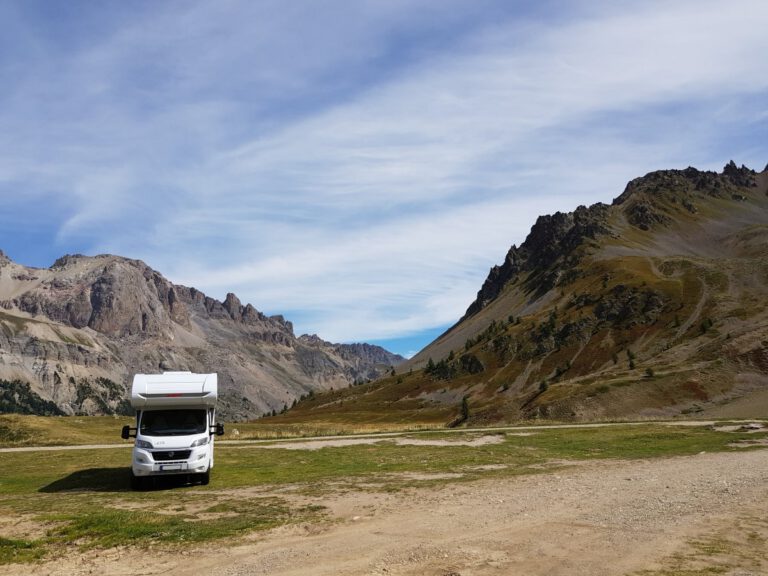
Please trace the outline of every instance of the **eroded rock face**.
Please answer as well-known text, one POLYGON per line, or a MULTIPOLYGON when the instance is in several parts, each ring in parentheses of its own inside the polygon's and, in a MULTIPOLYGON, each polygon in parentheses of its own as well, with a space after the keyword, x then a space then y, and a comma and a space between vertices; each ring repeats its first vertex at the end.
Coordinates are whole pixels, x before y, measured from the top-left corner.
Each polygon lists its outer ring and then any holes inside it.
POLYGON ((697 201, 703 197, 711 197, 737 201, 743 201, 747 198, 740 192, 745 189, 757 187, 756 172, 742 165, 739 169, 732 160, 724 168, 721 174, 711 171, 700 171, 691 167, 681 170, 666 170, 653 172, 631 181, 621 195, 613 201, 613 206, 622 206, 627 219, 631 224, 644 231, 649 231, 657 227, 663 227, 672 223, 679 214, 679 206, 691 214, 697 213, 697 201))
POLYGON ((179 302, 170 283, 141 262, 115 258, 105 259, 103 267, 88 267, 87 271, 77 271, 77 265, 87 262, 84 256, 67 256, 57 260, 50 270, 54 274, 48 279, 13 300, 19 310, 34 315, 41 315, 48 319, 78 328, 88 327, 110 337, 122 337, 140 334, 158 336, 170 334, 172 320, 183 325, 188 324, 188 315, 183 304, 179 302))
POLYGON ((599 301, 595 307, 594 314, 597 319, 610 322, 614 327, 622 327, 627 328, 640 324, 653 324, 660 316, 668 302, 664 295, 650 289, 640 289, 618 285, 612 289, 609 295, 599 301))
POLYGON ((656 224, 666 224, 670 219, 662 213, 654 208, 651 204, 644 202, 636 202, 629 207, 626 212, 629 223, 643 230, 648 231, 656 224))
POLYGON ((757 185, 755 177, 757 172, 748 168, 743 163, 740 168, 736 166, 735 162, 732 160, 724 167, 723 174, 733 185, 741 187, 756 187, 757 185))
POLYGON ((282 407, 311 390, 347 386, 362 379, 373 379, 404 359, 368 345, 335 345, 316 338, 295 338, 292 324, 280 316, 267 317, 250 304, 245 305, 231 292, 222 303, 193 288, 175 285, 143 262, 109 255, 91 257, 72 255, 61 257, 47 270, 29 269, 13 263, 3 255, 6 263, 1 273, 11 276, 14 283, 0 284, 0 302, 6 316, 0 316, 0 378, 10 381, 23 376, 42 399, 54 401, 65 413, 102 413, 122 410, 126 387, 133 373, 178 370, 219 373, 222 398, 222 413, 225 418, 250 418, 282 407))
POLYGON ((470 305, 463 319, 475 314, 485 307, 499 295, 507 283, 515 282, 521 274, 537 270, 544 273, 540 279, 546 286, 556 281, 560 274, 566 267, 573 266, 577 261, 567 258, 573 255, 574 251, 586 242, 608 232, 607 222, 608 206, 600 202, 589 207, 579 206, 573 213, 564 213, 558 212, 553 215, 539 216, 526 239, 520 247, 513 245, 508 252, 502 265, 493 267, 477 296, 476 300, 470 305), (546 272, 557 265, 558 271, 556 275, 547 276, 546 272))

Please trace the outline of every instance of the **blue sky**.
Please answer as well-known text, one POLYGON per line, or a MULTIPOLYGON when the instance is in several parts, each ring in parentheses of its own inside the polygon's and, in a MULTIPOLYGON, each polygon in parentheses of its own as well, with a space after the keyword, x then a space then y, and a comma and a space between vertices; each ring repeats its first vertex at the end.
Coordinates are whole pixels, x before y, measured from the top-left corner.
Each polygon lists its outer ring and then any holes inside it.
POLYGON ((768 159, 768 3, 760 1, 514 2, 503 0, 439 0, 67 2, 1 0, 0 11, 0 247, 19 263, 45 267, 63 253, 114 253, 142 259, 175 282, 194 286, 221 300, 229 290, 269 314, 284 314, 300 332, 317 333, 328 341, 375 341, 405 355, 416 351, 462 316, 493 264, 500 262, 511 244, 521 242, 538 215, 614 198, 630 179, 660 168, 720 169, 731 158, 761 171, 768 159))

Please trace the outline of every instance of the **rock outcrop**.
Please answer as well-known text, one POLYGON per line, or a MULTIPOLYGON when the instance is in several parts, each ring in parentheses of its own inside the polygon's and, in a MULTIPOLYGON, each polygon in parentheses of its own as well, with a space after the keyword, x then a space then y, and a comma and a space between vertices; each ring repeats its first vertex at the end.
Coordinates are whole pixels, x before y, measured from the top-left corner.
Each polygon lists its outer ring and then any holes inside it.
POLYGON ((530 286, 537 291, 546 291, 567 268, 572 268, 578 261, 574 253, 577 248, 607 232, 606 222, 608 206, 600 202, 589 207, 580 206, 572 213, 558 213, 539 217, 525 241, 518 247, 513 245, 508 252, 502 265, 493 267, 478 294, 476 299, 469 307, 462 320, 474 315, 499 296, 506 285, 515 282, 521 274, 533 271, 540 272, 531 280, 539 284, 530 286), (556 265, 557 271, 552 273, 556 265))

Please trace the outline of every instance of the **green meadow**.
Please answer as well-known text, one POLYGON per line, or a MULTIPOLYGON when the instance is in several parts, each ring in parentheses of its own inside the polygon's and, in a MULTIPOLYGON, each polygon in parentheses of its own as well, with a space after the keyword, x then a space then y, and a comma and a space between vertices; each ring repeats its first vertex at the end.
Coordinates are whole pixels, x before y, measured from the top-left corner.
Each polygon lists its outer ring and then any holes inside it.
MULTIPOLYGON (((209 486, 186 484, 172 478, 163 478, 149 491, 131 492, 128 485, 129 443, 106 449, 79 449, 0 453, 0 563, 25 562, 50 558, 62 550, 104 548, 119 546, 167 546, 224 539, 228 544, 250 534, 291 523, 320 523, 330 521, 323 508, 312 504, 312 496, 352 490, 397 491, 428 485, 435 490, 452 483, 523 474, 539 474, 583 460, 655 458, 730 450, 733 442, 767 436, 763 433, 722 432, 706 426, 680 426, 655 423, 588 428, 537 429, 524 436, 514 430, 410 432, 397 438, 443 441, 444 445, 398 445, 393 437, 377 437, 360 444, 312 449, 288 449, 275 442, 243 442, 216 446, 216 464, 209 486), (493 434, 495 442, 470 447, 459 443, 493 434)), ((79 418, 82 429, 77 437, 89 440, 106 425, 102 419, 79 418)))

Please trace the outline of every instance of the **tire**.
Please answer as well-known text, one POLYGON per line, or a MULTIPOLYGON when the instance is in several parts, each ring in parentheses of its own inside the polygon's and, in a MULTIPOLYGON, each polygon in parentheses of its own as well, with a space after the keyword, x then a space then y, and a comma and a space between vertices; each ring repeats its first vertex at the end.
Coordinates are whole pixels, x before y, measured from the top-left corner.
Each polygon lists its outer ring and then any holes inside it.
POLYGON ((130 476, 130 486, 131 490, 136 491, 144 490, 144 483, 143 478, 135 476, 131 469, 130 476))
POLYGON ((210 482, 210 469, 204 473, 200 475, 200 484, 204 486, 209 484, 210 482))

